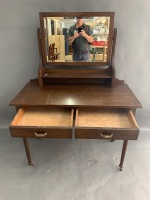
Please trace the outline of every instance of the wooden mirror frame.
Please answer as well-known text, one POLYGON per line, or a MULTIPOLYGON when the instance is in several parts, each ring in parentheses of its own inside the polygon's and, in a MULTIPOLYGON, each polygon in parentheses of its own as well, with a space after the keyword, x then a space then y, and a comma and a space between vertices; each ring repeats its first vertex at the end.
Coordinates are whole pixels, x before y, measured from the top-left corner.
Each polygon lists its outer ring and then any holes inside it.
POLYGON ((43 64, 46 66, 71 66, 81 66, 85 65, 90 66, 103 66, 110 65, 111 59, 112 47, 113 43, 112 38, 113 40, 114 22, 114 17, 115 13, 113 12, 41 12, 39 13, 40 21, 40 25, 41 43, 42 50, 43 64), (108 40, 107 58, 106 62, 99 61, 91 62, 92 61, 84 62, 74 62, 76 61, 70 62, 51 62, 47 62, 46 47, 45 43, 44 24, 44 17, 81 17, 85 16, 90 17, 103 16, 110 17, 109 35, 108 40))

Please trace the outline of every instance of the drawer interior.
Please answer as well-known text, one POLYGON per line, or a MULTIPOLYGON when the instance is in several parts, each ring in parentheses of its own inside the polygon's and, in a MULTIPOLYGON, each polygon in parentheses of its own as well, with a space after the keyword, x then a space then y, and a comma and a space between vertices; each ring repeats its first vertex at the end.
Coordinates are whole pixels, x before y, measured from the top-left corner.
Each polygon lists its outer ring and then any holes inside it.
POLYGON ((80 108, 76 110, 76 117, 75 126, 78 127, 96 127, 115 128, 137 128, 138 126, 135 119, 133 114, 131 110, 125 109, 120 109, 118 108, 114 109, 96 108, 80 108))
POLYGON ((24 108, 20 108, 20 109, 17 114, 13 121, 12 120, 11 126, 50 126, 71 127, 73 124, 73 109, 69 108, 60 108, 42 107, 28 107, 24 108))

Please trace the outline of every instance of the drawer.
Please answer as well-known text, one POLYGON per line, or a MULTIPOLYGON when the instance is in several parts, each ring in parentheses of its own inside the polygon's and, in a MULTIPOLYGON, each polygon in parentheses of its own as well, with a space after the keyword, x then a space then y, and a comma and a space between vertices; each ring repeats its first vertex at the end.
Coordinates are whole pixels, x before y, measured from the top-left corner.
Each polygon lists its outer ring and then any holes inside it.
POLYGON ((123 140, 137 140, 139 132, 139 129, 137 123, 131 110, 127 109, 118 109, 120 108, 113 109, 93 108, 80 108, 76 110, 75 133, 75 138, 86 139, 102 139, 123 140))
POLYGON ((74 110, 70 108, 60 108, 40 107, 27 107, 25 108, 20 108, 20 109, 16 115, 9 128, 10 130, 11 136, 16 137, 35 137, 42 138, 40 137, 53 138, 72 138, 73 115, 74 111, 74 110))

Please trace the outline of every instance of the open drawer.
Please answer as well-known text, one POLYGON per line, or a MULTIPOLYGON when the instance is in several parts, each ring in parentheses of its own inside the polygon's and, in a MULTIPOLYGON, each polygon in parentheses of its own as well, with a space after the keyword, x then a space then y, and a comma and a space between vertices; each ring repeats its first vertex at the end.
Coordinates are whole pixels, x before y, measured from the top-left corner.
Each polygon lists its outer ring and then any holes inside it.
POLYGON ((96 139, 102 139, 123 140, 134 140, 138 139, 139 129, 133 114, 131 110, 127 109, 123 109, 115 108, 117 109, 91 108, 80 108, 76 110, 75 133, 75 138, 96 139))
POLYGON ((73 109, 69 108, 61 108, 41 107, 27 107, 25 108, 20 108, 20 109, 16 115, 9 128, 10 132, 13 137, 38 137, 61 138, 72 138, 73 115, 73 109))

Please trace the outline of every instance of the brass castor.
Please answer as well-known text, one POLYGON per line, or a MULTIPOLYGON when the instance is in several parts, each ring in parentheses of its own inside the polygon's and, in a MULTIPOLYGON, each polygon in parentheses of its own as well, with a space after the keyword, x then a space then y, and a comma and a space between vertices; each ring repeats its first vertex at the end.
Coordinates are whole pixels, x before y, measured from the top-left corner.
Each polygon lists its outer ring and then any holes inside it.
POLYGON ((33 166, 35 165, 31 162, 29 162, 27 163, 31 166, 33 166))
POLYGON ((120 172, 121 171, 123 170, 123 165, 122 167, 119 163, 120 172))

